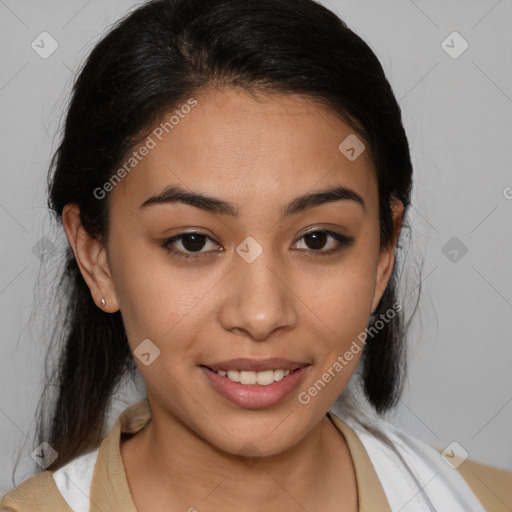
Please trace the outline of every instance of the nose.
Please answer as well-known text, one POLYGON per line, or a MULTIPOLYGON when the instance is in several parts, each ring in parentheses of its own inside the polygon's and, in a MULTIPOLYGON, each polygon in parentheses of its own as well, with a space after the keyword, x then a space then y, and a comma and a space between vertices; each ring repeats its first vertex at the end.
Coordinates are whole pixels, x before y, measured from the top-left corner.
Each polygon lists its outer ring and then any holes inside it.
POLYGON ((250 338, 256 341, 264 341, 270 338, 279 330, 286 331, 294 328, 298 318, 296 308, 297 297, 293 292, 293 287, 290 276, 286 272, 283 267, 270 257, 270 253, 264 252, 252 262, 245 261, 242 257, 235 256, 233 266, 223 284, 222 301, 219 316, 219 320, 223 328, 227 331, 250 338))

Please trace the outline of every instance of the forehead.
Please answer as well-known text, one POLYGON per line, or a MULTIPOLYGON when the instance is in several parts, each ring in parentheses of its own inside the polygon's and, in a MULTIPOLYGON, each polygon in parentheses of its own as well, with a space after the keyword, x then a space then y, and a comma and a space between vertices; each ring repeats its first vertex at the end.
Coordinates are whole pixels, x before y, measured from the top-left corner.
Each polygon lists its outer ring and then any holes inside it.
POLYGON ((355 135, 353 130, 330 109, 303 96, 276 94, 255 96, 246 92, 224 88, 207 90, 194 96, 163 116, 160 123, 136 149, 137 159, 124 167, 129 170, 112 191, 111 203, 137 212, 144 200, 173 184, 185 189, 202 192, 240 205, 240 211, 254 203, 259 208, 277 202, 281 204, 298 195, 335 185, 341 185, 354 189, 369 203, 375 202, 377 196, 376 179, 372 164, 366 150, 354 160, 349 160, 339 147, 344 140, 355 135), (142 150, 143 145, 150 149, 142 150))

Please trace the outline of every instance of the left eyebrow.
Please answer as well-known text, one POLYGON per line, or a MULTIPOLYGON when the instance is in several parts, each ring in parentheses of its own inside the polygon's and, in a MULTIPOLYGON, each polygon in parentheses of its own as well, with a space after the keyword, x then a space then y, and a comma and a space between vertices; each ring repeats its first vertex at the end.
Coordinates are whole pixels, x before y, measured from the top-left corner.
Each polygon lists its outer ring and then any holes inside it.
MULTIPOLYGON (((178 203, 182 203, 190 205, 208 212, 236 217, 238 214, 238 206, 220 199, 199 193, 186 191, 178 186, 171 185, 158 194, 152 196, 141 204, 140 209, 145 211, 149 206, 156 205, 178 203)), ((353 201, 358 204, 366 211, 364 199, 355 190, 342 186, 331 188, 318 191, 300 196, 294 199, 281 209, 281 221, 291 216, 329 202, 340 201, 353 201)))

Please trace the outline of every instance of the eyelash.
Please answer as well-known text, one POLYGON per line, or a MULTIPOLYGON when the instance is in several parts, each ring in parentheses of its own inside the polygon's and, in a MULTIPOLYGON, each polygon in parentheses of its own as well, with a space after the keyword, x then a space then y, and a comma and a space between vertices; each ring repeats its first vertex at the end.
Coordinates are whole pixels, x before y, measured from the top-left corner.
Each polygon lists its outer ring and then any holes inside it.
MULTIPOLYGON (((325 234, 330 236, 338 242, 337 247, 327 250, 318 250, 316 251, 311 249, 303 250, 308 253, 313 257, 324 256, 339 252, 345 247, 352 246, 355 240, 353 237, 347 236, 328 230, 314 230, 304 234, 299 240, 308 235, 315 234, 325 234)), ((183 252, 170 247, 170 244, 182 239, 185 235, 199 235, 204 237, 212 242, 217 243, 208 236, 200 232, 192 231, 190 232, 182 233, 166 240, 162 245, 165 250, 170 253, 185 260, 193 260, 204 257, 205 253, 198 252, 192 255, 183 252)))

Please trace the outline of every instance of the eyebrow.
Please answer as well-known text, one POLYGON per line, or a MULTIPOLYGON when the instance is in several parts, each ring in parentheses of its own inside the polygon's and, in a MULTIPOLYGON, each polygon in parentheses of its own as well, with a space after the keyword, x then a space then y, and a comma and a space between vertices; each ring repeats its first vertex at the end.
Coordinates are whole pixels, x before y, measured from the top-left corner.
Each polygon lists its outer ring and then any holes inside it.
MULTIPOLYGON (((183 189, 178 186, 171 185, 158 194, 152 196, 143 202, 139 209, 144 210, 151 206, 165 204, 182 203, 187 204, 211 213, 226 215, 236 217, 238 214, 238 209, 235 204, 224 201, 220 199, 195 192, 190 192, 183 189)), ((366 210, 365 203, 361 195, 352 189, 344 186, 336 187, 322 190, 300 196, 294 199, 288 204, 281 209, 281 221, 291 216, 326 203, 344 200, 345 201, 352 201, 361 206, 365 212, 366 210)))

